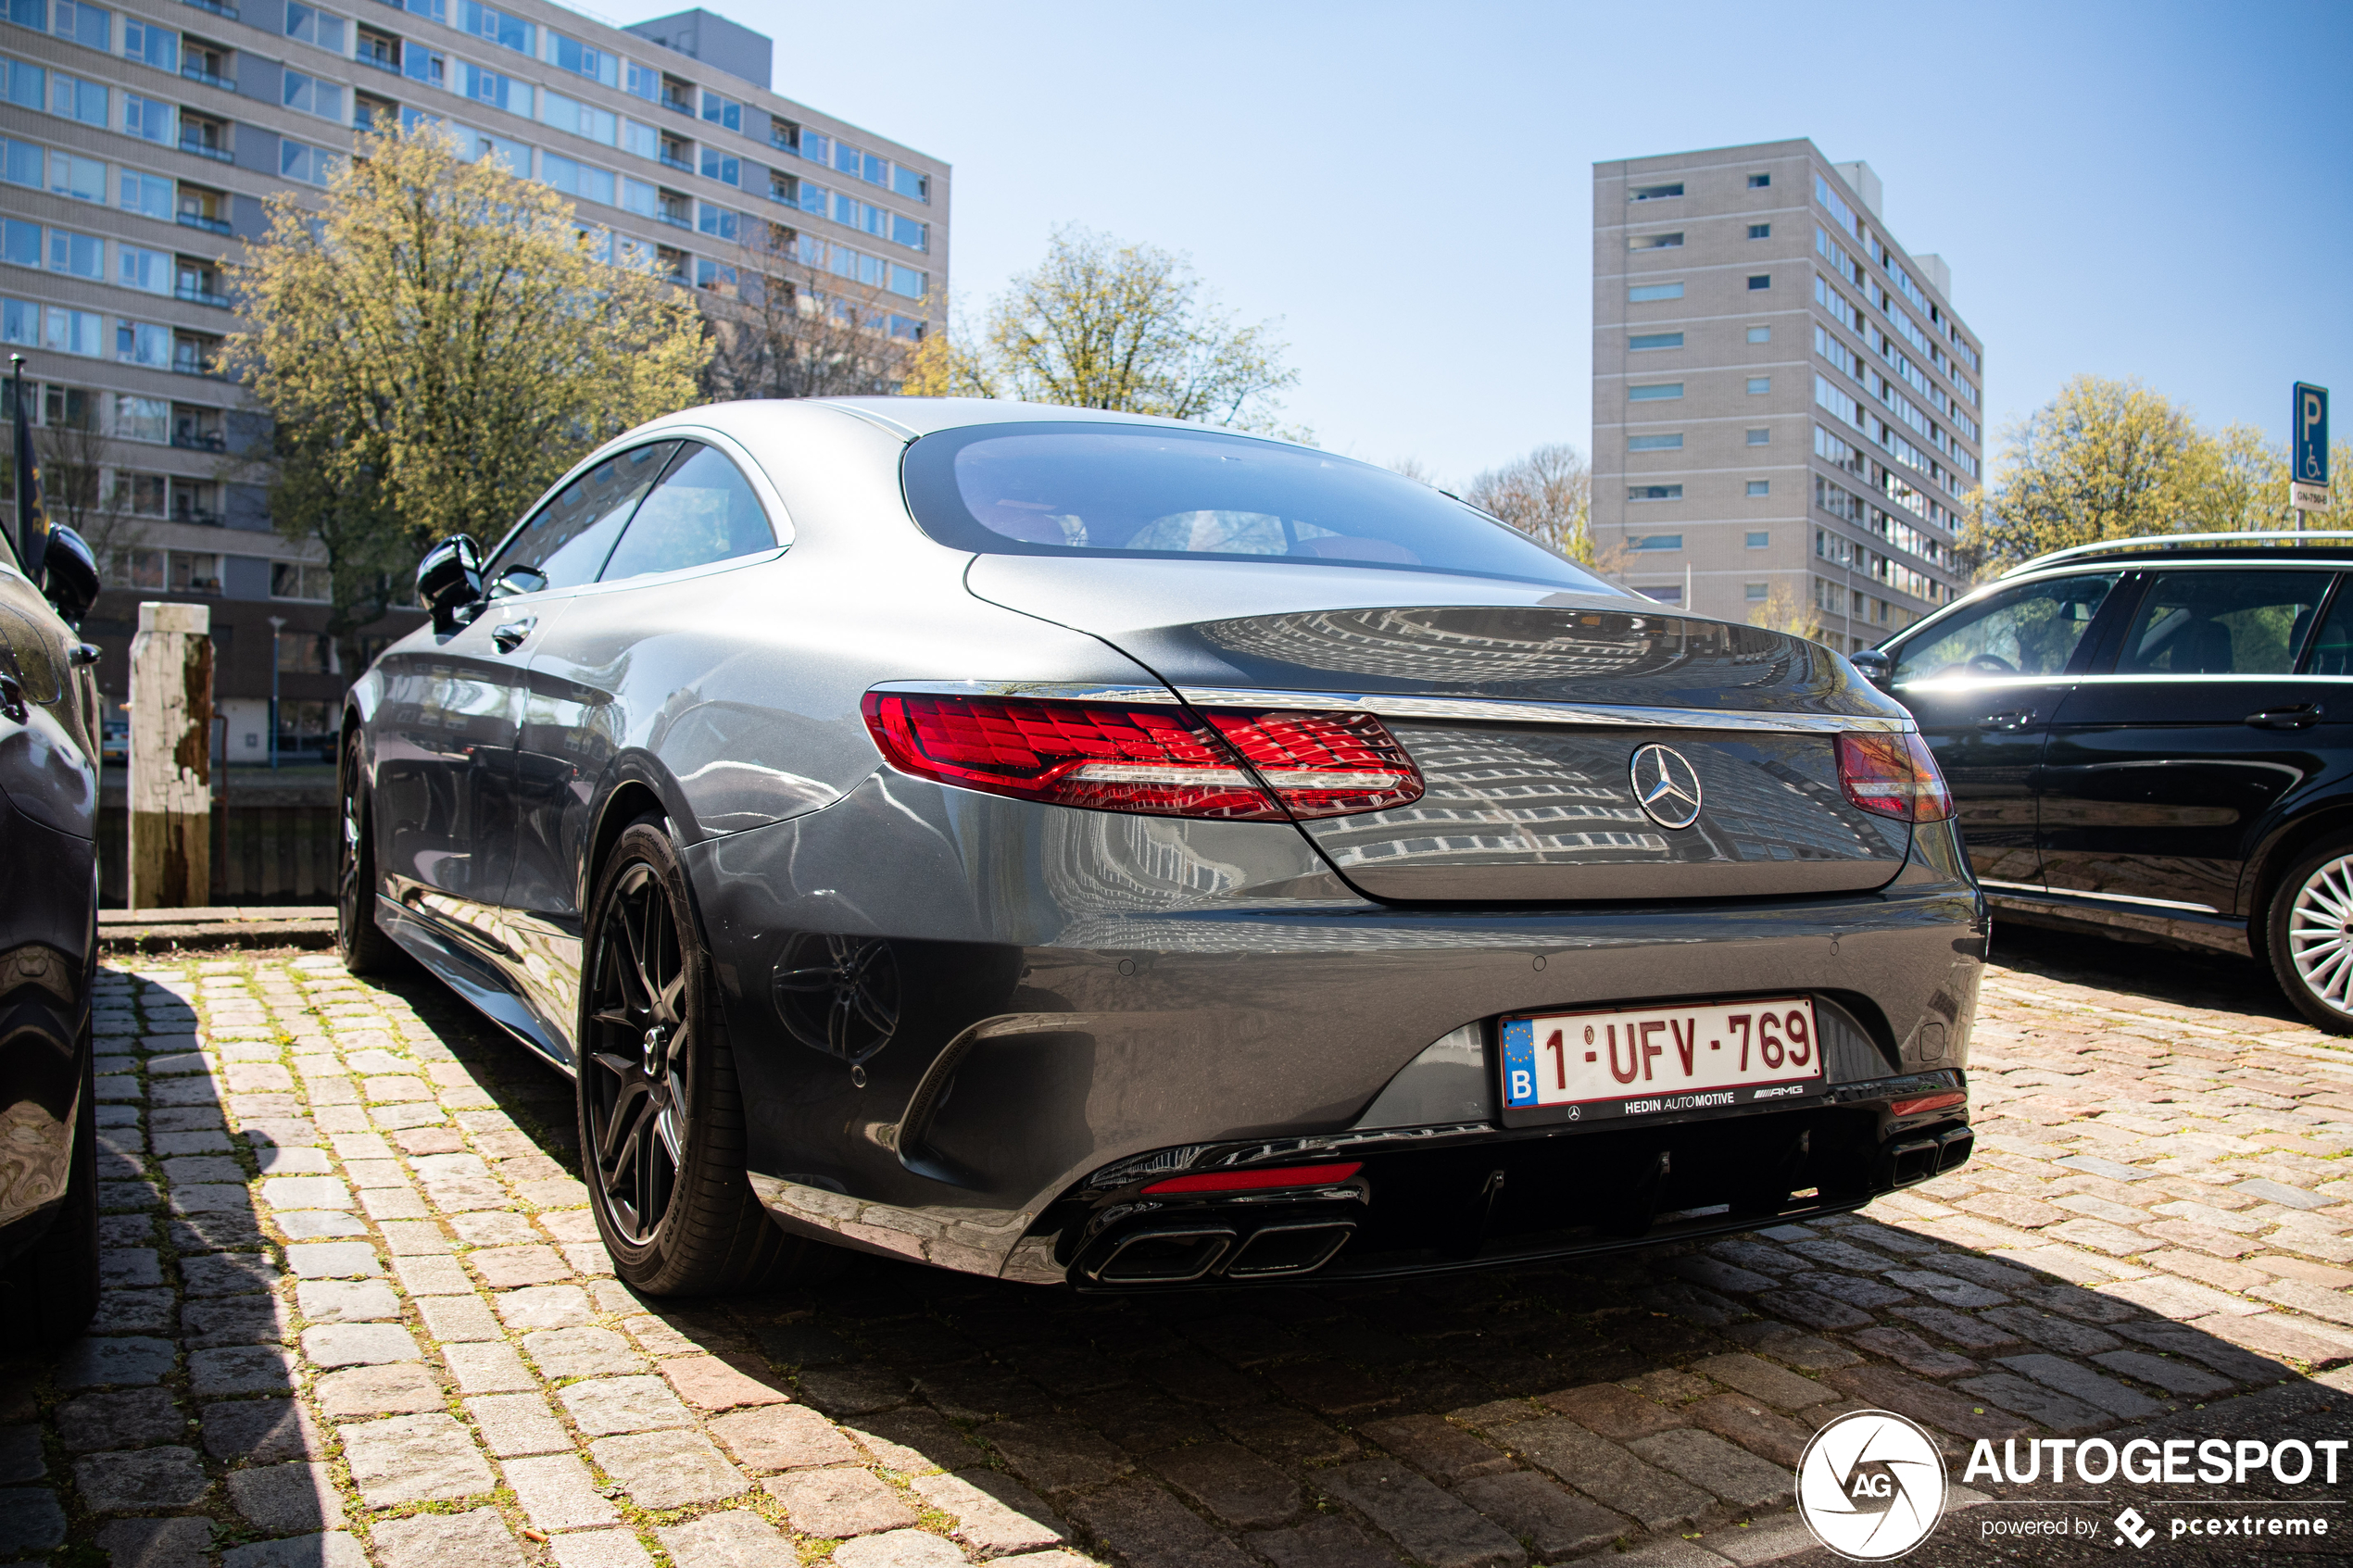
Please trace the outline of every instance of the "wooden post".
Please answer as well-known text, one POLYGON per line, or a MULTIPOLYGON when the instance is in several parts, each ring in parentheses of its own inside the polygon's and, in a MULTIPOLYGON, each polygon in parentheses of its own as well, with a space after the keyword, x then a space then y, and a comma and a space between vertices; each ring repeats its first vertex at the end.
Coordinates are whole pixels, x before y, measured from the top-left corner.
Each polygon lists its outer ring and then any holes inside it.
POLYGON ((129 904, 132 909, 207 907, 210 904, 210 796, 213 659, 208 606, 150 602, 139 606, 139 629, 132 646, 129 810, 129 904))

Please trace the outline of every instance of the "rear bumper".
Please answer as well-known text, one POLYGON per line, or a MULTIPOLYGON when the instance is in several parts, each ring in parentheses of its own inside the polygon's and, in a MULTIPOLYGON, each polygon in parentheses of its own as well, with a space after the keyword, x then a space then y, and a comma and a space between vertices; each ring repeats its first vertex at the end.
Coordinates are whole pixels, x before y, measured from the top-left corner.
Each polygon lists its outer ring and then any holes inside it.
MULTIPOLYGON (((967 1271, 1044 1281, 1072 1278, 1101 1198, 1089 1179, 1142 1155, 1340 1138, 1403 1066, 1441 1035, 1500 1014, 1646 999, 1807 991, 1844 1008, 1873 1037, 1869 1080, 1901 1082, 1965 1071, 1983 943, 1983 907, 1945 834, 1923 835, 1901 874, 1879 892, 1830 898, 1564 908, 1400 908, 1353 897, 1288 825, 1116 817, 927 790, 879 777, 824 812, 697 846, 688 855, 745 1096, 752 1185, 787 1230, 967 1271), (784 1026, 772 980, 798 935, 842 932, 889 939, 905 1003, 899 1032, 880 1051, 852 1062, 799 1041, 784 1026)), ((1542 1195, 1660 1136, 1691 1144, 1686 1172, 1705 1167, 1686 1123, 1658 1117, 1636 1132, 1479 1125, 1381 1135, 1383 1171, 1364 1223, 1327 1271, 1381 1253, 1398 1269, 1478 1266, 1517 1256, 1505 1244, 1587 1249, 1587 1243, 1538 1240, 1542 1195), (1441 1188, 1509 1150, 1494 1257, 1420 1257, 1403 1193, 1441 1188)), ((1798 1132, 1805 1118, 1872 1114, 1814 1101, 1733 1119, 1798 1132)), ((1859 1177, 1822 1201, 1851 1208, 1869 1195, 1859 1177)), ((1430 1213, 1453 1225, 1452 1198, 1430 1213)), ((1669 1185, 1662 1202, 1702 1189, 1669 1185)))

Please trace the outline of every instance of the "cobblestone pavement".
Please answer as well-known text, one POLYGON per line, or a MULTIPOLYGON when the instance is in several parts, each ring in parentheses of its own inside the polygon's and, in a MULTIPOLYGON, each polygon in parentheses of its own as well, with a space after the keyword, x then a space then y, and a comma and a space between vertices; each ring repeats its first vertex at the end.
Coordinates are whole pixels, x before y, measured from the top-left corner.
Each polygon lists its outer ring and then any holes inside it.
POLYGON ((0 1559, 162 1568, 457 1568, 812 1563, 921 1568, 1023 1556, 1026 1568, 1079 1568, 1082 1557, 1139 1568, 1507 1568, 1620 1550, 1615 1562, 1707 1565, 1785 1557, 1810 1546, 1790 1511, 1791 1468, 1810 1431, 1843 1409, 1892 1407, 1957 1441, 2171 1425, 2187 1433, 2313 1431, 2342 1419, 2353 1380, 2353 1052, 2297 1024, 2246 969, 2006 935, 1974 1046, 1979 1157, 1965 1171, 1841 1220, 1589 1262, 1414 1284, 1106 1301, 867 1261, 828 1286, 684 1308, 638 1299, 611 1278, 570 1166, 571 1088, 428 980, 363 985, 326 957, 267 954, 106 973, 99 1010, 107 1297, 92 1334, 57 1359, 0 1366, 0 1559))

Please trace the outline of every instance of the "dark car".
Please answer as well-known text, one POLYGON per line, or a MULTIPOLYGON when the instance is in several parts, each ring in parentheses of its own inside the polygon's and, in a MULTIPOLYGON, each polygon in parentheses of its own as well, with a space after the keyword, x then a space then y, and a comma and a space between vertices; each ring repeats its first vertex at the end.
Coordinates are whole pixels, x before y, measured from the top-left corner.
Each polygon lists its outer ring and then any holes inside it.
POLYGON ((1690 617, 1621 591, 1436 489, 1326 452, 1170 421, 1000 402, 900 399, 725 403, 655 421, 593 454, 484 557, 451 540, 420 571, 434 622, 390 647, 355 686, 346 732, 343 951, 362 969, 405 949, 576 1080, 585 1182, 617 1272, 641 1290, 681 1294, 742 1284, 812 1238, 1019 1280, 1137 1290, 1474 1267, 1849 1210, 1967 1158, 1966 1059, 1984 928, 1937 777, 1906 716, 1818 644, 1690 617))
POLYGON ((2028 562, 1856 660, 1913 712, 1953 789, 1970 860, 1994 908, 2005 917, 2227 951, 2266 961, 2298 1009, 2322 1029, 2353 1034, 2353 534, 2222 534, 2125 540, 2066 550, 2028 562))
POLYGON ((69 530, 51 527, 38 583, 25 571, 10 531, 0 527, 0 1326, 17 1339, 51 1343, 79 1331, 97 1306, 98 1245, 91 1000, 96 957, 97 861, 95 849, 100 707, 92 670, 98 653, 75 630, 99 587, 89 550, 69 530))

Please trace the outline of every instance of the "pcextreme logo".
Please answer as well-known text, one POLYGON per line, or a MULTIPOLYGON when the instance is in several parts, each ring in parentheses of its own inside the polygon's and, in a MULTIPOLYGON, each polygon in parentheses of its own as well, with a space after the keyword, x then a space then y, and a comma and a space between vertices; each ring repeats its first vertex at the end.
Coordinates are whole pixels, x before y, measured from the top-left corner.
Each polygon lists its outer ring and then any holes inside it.
POLYGON ((1856 1562, 1878 1562, 1902 1556, 1920 1543, 1939 1522, 1945 1503, 1946 1474, 1943 1459, 1928 1433, 1908 1419, 1886 1411, 1871 1410, 1848 1413, 1820 1427, 1803 1452, 1798 1468, 1795 1491, 1799 1515, 1816 1538, 1836 1554, 1856 1562))

